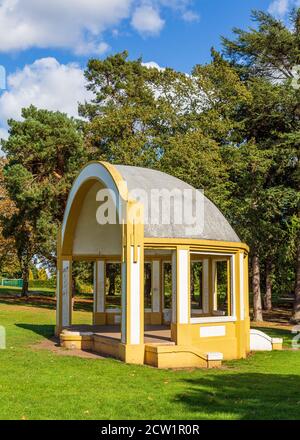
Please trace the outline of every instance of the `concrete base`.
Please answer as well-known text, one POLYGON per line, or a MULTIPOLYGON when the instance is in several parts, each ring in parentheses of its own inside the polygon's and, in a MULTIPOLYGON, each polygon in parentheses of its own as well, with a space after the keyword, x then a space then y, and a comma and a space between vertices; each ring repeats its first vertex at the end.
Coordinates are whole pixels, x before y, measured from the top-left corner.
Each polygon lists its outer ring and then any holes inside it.
POLYGON ((145 344, 135 345, 129 345, 121 343, 119 330, 118 327, 102 327, 102 332, 95 328, 96 332, 92 331, 65 329, 60 333, 60 345, 68 349, 74 349, 89 350, 118 359, 131 364, 145 364, 160 368, 211 368, 220 366, 223 358, 222 353, 203 353, 197 347, 189 346, 180 346, 171 341, 168 335, 170 331, 154 325, 153 329, 149 328, 145 332, 145 344))
POLYGON ((250 331, 250 350, 253 351, 263 351, 282 350, 282 346, 283 342, 282 338, 272 338, 260 330, 252 329, 250 331))
POLYGON ((222 353, 202 353, 195 347, 189 346, 165 345, 158 345, 150 344, 145 346, 145 364, 147 364, 159 368, 209 368, 220 367, 222 362, 223 357, 222 353))

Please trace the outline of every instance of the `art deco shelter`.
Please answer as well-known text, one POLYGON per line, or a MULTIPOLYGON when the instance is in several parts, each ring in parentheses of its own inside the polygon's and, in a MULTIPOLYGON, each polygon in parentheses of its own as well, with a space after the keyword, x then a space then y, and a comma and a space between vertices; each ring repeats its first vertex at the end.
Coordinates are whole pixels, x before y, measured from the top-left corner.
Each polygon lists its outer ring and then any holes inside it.
MULTIPOLYGON (((239 238, 226 219, 213 203, 201 194, 202 199, 201 212, 203 226, 199 235, 189 232, 189 225, 175 221, 176 212, 172 214, 169 222, 164 222, 159 214, 160 204, 150 203, 152 190, 173 192, 175 188, 183 194, 194 189, 182 181, 167 174, 149 169, 98 162, 93 162, 86 165, 77 177, 70 192, 58 241, 57 312, 56 334, 60 336, 61 344, 67 348, 79 348, 109 355, 129 363, 146 364, 162 368, 193 367, 209 367, 221 365, 221 360, 245 358, 251 349, 264 349, 281 348, 281 340, 275 340, 260 332, 252 332, 250 337, 248 290, 248 248, 239 238), (72 262, 83 261, 93 263, 94 279, 93 324, 84 326, 72 325, 72 262), (103 189, 109 190, 115 203, 116 222, 102 223, 98 221, 97 212, 100 206, 99 195, 103 189), (116 280, 113 295, 108 292, 108 277, 110 269, 114 271, 116 280), (149 196, 145 202, 131 196, 137 188, 149 196), (140 221, 146 217, 157 218, 157 223, 140 221)), ((189 200, 191 211, 195 210, 195 199, 193 195, 189 200)))

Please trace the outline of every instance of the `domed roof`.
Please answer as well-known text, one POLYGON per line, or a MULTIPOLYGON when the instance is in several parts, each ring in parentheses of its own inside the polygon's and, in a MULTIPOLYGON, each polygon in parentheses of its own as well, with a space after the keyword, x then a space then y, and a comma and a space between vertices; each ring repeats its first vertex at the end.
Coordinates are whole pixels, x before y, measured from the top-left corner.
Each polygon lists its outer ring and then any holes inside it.
POLYGON ((149 216, 149 212, 159 217, 159 205, 151 204, 151 190, 163 190, 172 191, 177 190, 191 194, 193 195, 185 199, 185 209, 192 213, 196 213, 196 209, 197 193, 203 201, 201 205, 201 216, 203 219, 203 224, 199 234, 187 233, 190 229, 188 224, 177 224, 174 220, 174 211, 170 217, 171 221, 167 224, 163 224, 161 220, 156 224, 146 223, 144 227, 144 233, 145 237, 154 238, 188 238, 236 242, 240 242, 240 239, 224 216, 212 202, 199 191, 181 180, 165 173, 147 168, 121 165, 113 165, 126 181, 129 193, 138 189, 144 191, 147 195, 148 206, 146 207, 149 216))

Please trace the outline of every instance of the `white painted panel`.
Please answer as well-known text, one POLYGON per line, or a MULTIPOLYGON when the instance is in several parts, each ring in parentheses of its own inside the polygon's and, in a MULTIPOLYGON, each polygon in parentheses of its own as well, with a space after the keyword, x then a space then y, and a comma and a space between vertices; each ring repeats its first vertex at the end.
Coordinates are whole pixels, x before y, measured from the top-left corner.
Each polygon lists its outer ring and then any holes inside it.
POLYGON ((175 323, 177 322, 177 317, 176 300, 177 280, 177 260, 176 251, 173 251, 172 254, 172 322, 175 323))
POLYGON ((160 275, 160 261, 154 260, 152 264, 152 290, 153 288, 152 295, 152 311, 155 312, 160 312, 160 300, 161 296, 160 287, 160 280, 161 276, 160 275))
POLYGON ((244 286, 244 253, 240 253, 239 258, 240 279, 240 319, 243 320, 245 319, 245 300, 244 295, 245 297, 244 286))
POLYGON ((227 253, 211 252, 205 252, 205 253, 197 251, 192 251, 191 254, 204 256, 205 257, 207 255, 219 256, 223 257, 224 256, 232 256, 232 254, 231 253, 227 253))
POLYGON ((114 319, 115 324, 120 324, 121 320, 121 316, 120 315, 116 315, 115 314, 114 319))
POLYGON ((204 259, 202 264, 203 274, 203 313, 208 313, 209 311, 209 261, 208 259, 204 259))
POLYGON ((121 266, 121 289, 122 294, 121 299, 121 304, 122 308, 121 309, 121 342, 124 343, 126 342, 126 269, 127 265, 124 261, 121 266))
POLYGON ((250 350, 257 351, 271 351, 272 349, 272 339, 266 334, 265 333, 255 329, 251 329, 250 332, 250 350))
POLYGON ((56 291, 56 323, 58 327, 60 324, 60 316, 59 318, 60 312, 60 294, 59 296, 60 288, 60 271, 58 268, 57 273, 56 291))
POLYGON ((103 261, 98 261, 97 264, 97 312, 104 312, 105 308, 105 262, 103 261))
POLYGON ((204 327, 200 327, 200 337, 214 337, 225 336, 226 334, 226 330, 225 326, 208 326, 204 327))
POLYGON ((211 317, 203 317, 191 318, 190 321, 192 324, 211 323, 236 322, 237 320, 237 318, 236 317, 228 316, 213 316, 211 317))
POLYGON ((212 283, 213 301, 213 310, 217 310, 218 308, 218 302, 217 291, 216 287, 217 287, 216 283, 217 269, 217 264, 215 260, 213 260, 212 263, 212 278, 211 283, 212 283))
POLYGON ((179 305, 178 303, 179 311, 179 324, 188 324, 188 312, 189 308, 188 306, 189 300, 188 295, 189 289, 188 282, 189 276, 188 278, 189 268, 189 255, 188 250, 178 250, 179 275, 178 273, 179 281, 179 305))
POLYGON ((172 312, 171 314, 171 309, 164 309, 163 314, 163 318, 165 323, 169 323, 171 322, 171 318, 172 312))
POLYGON ((93 267, 93 312, 96 312, 97 288, 97 278, 96 280, 97 274, 97 262, 94 262, 93 267))
POLYGON ((140 344, 140 315, 141 311, 140 296, 140 248, 138 245, 137 252, 137 262, 134 262, 134 248, 135 247, 131 246, 130 257, 131 272, 130 281, 130 303, 131 307, 130 324, 130 340, 131 344, 140 344))
POLYGON ((263 332, 255 329, 250 329, 250 350, 255 351, 271 351, 273 348, 273 344, 282 344, 284 339, 280 338, 271 338, 270 336, 263 332))
POLYGON ((68 261, 63 261, 62 264, 62 271, 63 269, 62 276, 62 326, 66 326, 70 325, 70 311, 69 304, 71 292, 70 291, 70 262, 68 261))
POLYGON ((207 360, 210 361, 218 361, 223 360, 224 356, 223 357, 223 353, 217 352, 209 352, 205 353, 207 354, 207 360))

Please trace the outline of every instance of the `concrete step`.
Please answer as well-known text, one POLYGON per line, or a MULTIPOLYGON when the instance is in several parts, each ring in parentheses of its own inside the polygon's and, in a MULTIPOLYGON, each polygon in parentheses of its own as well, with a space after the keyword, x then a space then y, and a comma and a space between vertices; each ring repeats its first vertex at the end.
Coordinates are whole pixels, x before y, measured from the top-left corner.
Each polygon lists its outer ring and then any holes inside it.
POLYGON ((191 346, 180 346, 168 344, 145 344, 145 364, 160 368, 211 368, 220 367, 222 363, 223 354, 218 352, 214 352, 202 353, 197 347, 191 346))

